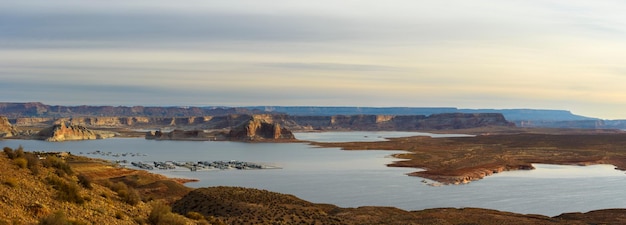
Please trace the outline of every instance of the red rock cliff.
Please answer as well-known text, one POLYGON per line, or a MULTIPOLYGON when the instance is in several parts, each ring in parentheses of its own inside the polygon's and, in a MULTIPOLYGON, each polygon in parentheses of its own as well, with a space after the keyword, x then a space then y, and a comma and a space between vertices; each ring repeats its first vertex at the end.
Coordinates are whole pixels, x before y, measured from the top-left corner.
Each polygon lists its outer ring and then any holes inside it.
POLYGON ((232 140, 254 141, 267 140, 295 140, 295 137, 292 132, 286 129, 282 128, 279 124, 275 123, 269 123, 264 120, 256 118, 254 118, 232 129, 227 136, 232 140))

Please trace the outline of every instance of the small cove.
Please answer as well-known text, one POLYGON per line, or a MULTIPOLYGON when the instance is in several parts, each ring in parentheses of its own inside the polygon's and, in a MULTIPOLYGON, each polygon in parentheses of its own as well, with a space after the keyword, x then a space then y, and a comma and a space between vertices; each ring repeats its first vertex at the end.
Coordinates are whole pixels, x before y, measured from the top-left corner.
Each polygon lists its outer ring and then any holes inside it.
MULTIPOLYGON (((147 156, 125 157, 130 161, 146 161, 169 160, 179 161, 200 160, 239 160, 277 165, 284 169, 260 170, 235 170, 191 172, 182 170, 174 171, 151 171, 174 177, 196 178, 201 181, 187 184, 193 187, 217 186, 222 185, 258 188, 295 195, 308 201, 334 204, 344 207, 355 207, 367 205, 392 206, 408 210, 416 210, 441 207, 479 207, 528 214, 557 215, 564 212, 583 212, 591 210, 609 208, 626 208, 626 194, 621 190, 626 184, 626 176, 623 171, 614 170, 611 165, 575 166, 563 166, 535 164, 536 169, 529 171, 513 171, 497 174, 466 185, 433 187, 423 184, 420 177, 410 177, 405 174, 418 170, 410 168, 391 168, 384 165, 398 159, 389 156, 400 151, 344 151, 334 148, 319 148, 301 143, 255 143, 176 141, 153 141, 141 139, 129 139, 116 138, 102 140, 54 143, 30 140, 1 140, 0 145, 14 147, 21 145, 28 150, 59 151, 69 151, 75 154, 82 152, 84 156, 97 157, 112 160, 122 157, 92 155, 85 153, 96 151, 122 153, 141 153, 147 156)), ((357 133, 330 132, 326 133, 305 133, 309 135, 322 134, 335 139, 354 140, 347 137, 372 138, 412 135, 412 132, 392 133, 369 132, 357 133)))

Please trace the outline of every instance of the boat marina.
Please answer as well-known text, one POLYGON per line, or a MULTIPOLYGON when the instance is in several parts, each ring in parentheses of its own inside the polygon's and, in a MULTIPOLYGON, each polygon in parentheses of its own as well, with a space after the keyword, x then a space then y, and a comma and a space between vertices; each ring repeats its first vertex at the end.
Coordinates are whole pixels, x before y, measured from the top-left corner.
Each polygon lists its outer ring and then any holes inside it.
POLYGON ((145 157, 148 155, 144 153, 140 153, 124 152, 122 153, 106 152, 98 150, 91 152, 79 152, 79 155, 84 155, 82 154, 91 155, 107 156, 112 157, 145 157))
POLYGON ((199 162, 185 161, 182 162, 178 161, 157 161, 147 162, 135 161, 131 162, 131 165, 142 169, 151 170, 155 169, 166 170, 171 170, 179 168, 185 168, 191 171, 212 170, 227 170, 231 169, 244 170, 267 169, 280 169, 280 167, 272 166, 256 163, 233 160, 229 161, 197 161, 199 162))

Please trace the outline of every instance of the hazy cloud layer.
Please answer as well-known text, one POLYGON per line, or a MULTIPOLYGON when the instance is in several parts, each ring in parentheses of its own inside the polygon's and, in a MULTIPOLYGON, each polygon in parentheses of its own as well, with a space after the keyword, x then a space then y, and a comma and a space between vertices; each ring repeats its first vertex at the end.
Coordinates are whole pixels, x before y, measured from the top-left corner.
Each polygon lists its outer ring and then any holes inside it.
POLYGON ((450 106, 474 108, 547 108, 568 109, 581 114, 606 118, 626 118, 626 91, 622 90, 626 82, 626 4, 621 1, 551 1, 541 0, 469 1, 455 0, 433 1, 395 0, 386 1, 222 0, 209 1, 195 0, 181 2, 160 0, 144 1, 94 1, 60 0, 53 3, 38 0, 0 1, 0 101, 40 101, 51 104, 196 105, 343 105, 366 106, 450 106))

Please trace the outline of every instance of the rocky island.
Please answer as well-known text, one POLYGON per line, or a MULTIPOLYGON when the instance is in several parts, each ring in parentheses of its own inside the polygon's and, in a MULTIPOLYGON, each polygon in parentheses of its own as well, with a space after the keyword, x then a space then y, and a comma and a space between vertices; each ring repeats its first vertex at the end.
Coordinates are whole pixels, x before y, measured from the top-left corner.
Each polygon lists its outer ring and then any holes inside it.
POLYGON ((203 130, 174 130, 170 132, 154 131, 150 131, 146 133, 145 138, 152 140, 191 140, 204 141, 208 140, 217 141, 233 141, 256 142, 289 142, 296 141, 295 137, 290 130, 283 128, 277 123, 271 123, 261 118, 253 117, 246 121, 245 121, 229 130, 230 131, 218 131, 206 132, 203 130))
POLYGON ((230 130, 226 136, 229 140, 240 141, 292 141, 296 140, 295 137, 291 131, 287 129, 281 127, 281 125, 277 123, 271 123, 267 121, 260 118, 253 118, 248 121, 243 123, 236 127, 230 130))
MULTIPOLYGON (((395 157, 408 160, 394 162, 388 166, 421 168, 426 170, 412 173, 410 175, 430 179, 445 184, 463 184, 478 180, 495 173, 512 170, 528 170, 533 169, 532 163, 567 165, 611 164, 622 170, 626 170, 626 133, 618 130, 559 130, 555 129, 499 128, 481 128, 483 132, 474 137, 437 138, 421 137, 392 138, 388 141, 378 142, 326 143, 313 143, 325 147, 339 147, 346 150, 364 150, 371 149, 394 150, 404 150, 410 152, 405 154, 396 154, 395 157)), ((469 133, 477 130, 464 130, 469 133)))
POLYGON ((54 142, 68 141, 87 140, 102 139, 116 136, 114 132, 92 130, 82 126, 78 125, 69 125, 64 122, 60 122, 62 123, 40 130, 35 136, 36 140, 37 139, 54 142))

